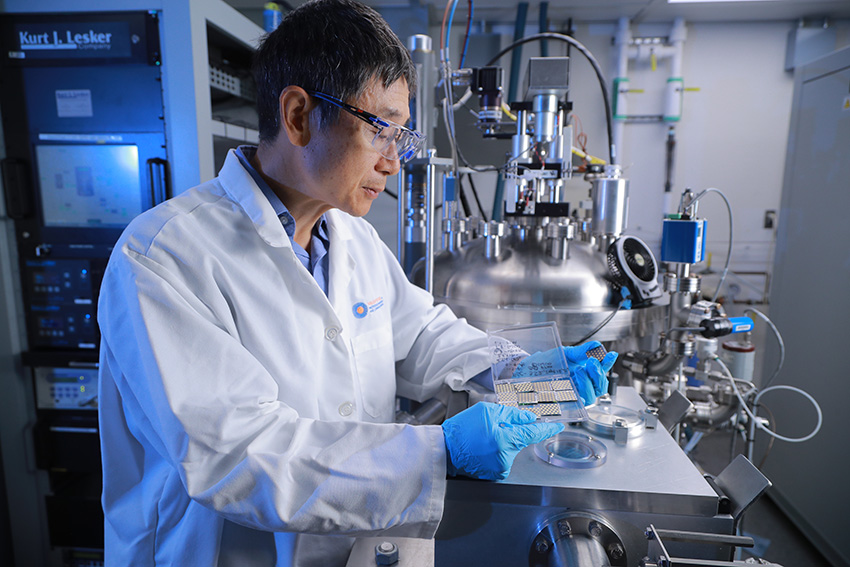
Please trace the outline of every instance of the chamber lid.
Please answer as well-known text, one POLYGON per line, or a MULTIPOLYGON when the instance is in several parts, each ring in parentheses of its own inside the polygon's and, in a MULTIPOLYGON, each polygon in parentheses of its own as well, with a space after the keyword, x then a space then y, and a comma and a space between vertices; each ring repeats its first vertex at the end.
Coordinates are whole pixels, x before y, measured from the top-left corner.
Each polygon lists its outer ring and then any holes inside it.
POLYGON ((604 464, 607 458, 607 449, 605 444, 586 433, 569 431, 561 433, 534 445, 534 451, 537 457, 549 464, 563 468, 581 469, 598 467, 604 464))
POLYGON ((598 434, 613 437, 618 429, 627 431, 628 438, 637 437, 645 431, 645 419, 642 413, 627 407, 610 404, 600 404, 585 408, 589 419, 583 424, 587 429, 598 434))

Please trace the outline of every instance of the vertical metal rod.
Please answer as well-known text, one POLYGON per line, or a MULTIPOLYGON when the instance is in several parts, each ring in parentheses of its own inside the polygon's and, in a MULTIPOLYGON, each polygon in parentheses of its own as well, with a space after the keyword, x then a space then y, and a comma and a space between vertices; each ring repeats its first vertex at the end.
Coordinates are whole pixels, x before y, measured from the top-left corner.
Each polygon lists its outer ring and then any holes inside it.
POLYGON ((404 238, 406 219, 406 183, 405 185, 406 172, 403 166, 398 173, 397 201, 398 205, 398 219, 397 242, 397 258, 401 266, 405 267, 404 256, 404 238))
POLYGON ((736 450, 737 437, 739 430, 740 424, 737 424, 732 430, 731 442, 730 451, 730 462, 735 459, 738 454, 736 450))
MULTIPOLYGON (((686 391, 686 383, 684 375, 684 360, 681 360, 678 366, 676 380, 677 390, 685 396, 686 391)), ((674 434, 677 445, 681 443, 681 422, 675 426, 674 434)))
MULTIPOLYGON (((746 456, 750 462, 753 462, 754 452, 754 442, 756 430, 756 419, 750 419, 748 432, 746 456)), ((753 409, 753 414, 757 419, 758 410, 758 406, 754 404, 753 409)))
POLYGON ((433 162, 435 151, 428 149, 428 154, 429 162, 426 167, 426 209, 427 213, 426 224, 426 244, 425 267, 425 289, 429 292, 433 292, 434 241, 433 228, 433 218, 435 213, 434 198, 435 190, 436 166, 433 162))

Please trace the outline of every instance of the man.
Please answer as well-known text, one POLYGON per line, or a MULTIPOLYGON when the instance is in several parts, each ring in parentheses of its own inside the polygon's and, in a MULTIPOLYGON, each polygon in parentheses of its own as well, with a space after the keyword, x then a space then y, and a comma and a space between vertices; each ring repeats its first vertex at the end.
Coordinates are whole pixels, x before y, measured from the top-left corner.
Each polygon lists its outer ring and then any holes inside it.
MULTIPOLYGON (((533 413, 479 403, 440 427, 393 424, 396 395, 424 401, 446 383, 455 388, 488 368, 485 337, 410 283, 369 224, 360 219, 417 144, 417 136, 399 124, 409 119, 408 100, 416 76, 407 51, 376 12, 351 0, 317 0, 294 10, 260 47, 255 62, 261 142, 258 148, 244 147, 230 153, 219 177, 148 211, 133 221, 117 244, 104 277, 98 312, 102 335, 100 393, 107 565, 344 565, 354 536, 378 534, 432 538, 441 517, 447 472, 485 478, 504 478, 517 451, 560 431, 561 425, 534 423, 533 413)), ((588 370, 601 392, 605 377, 598 364, 588 370)))

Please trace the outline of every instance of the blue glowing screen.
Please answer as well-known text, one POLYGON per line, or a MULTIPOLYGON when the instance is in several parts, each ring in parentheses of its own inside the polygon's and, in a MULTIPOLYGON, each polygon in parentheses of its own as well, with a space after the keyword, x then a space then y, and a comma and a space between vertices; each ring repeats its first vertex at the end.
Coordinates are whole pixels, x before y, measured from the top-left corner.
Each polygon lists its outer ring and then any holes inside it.
POLYGON ((124 226, 142 211, 142 197, 141 193, 138 148, 134 145, 36 145, 36 154, 43 218, 45 226, 63 227, 112 228, 124 226))

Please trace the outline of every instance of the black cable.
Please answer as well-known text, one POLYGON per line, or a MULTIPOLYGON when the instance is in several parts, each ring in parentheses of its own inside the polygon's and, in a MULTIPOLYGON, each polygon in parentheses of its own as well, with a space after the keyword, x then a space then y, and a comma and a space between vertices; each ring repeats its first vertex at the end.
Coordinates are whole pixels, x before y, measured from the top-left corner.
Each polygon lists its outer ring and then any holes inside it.
POLYGON ((462 216, 467 217, 471 215, 471 209, 467 198, 465 193, 463 189, 462 180, 462 175, 457 178, 458 182, 458 194, 460 198, 460 202, 462 210, 462 216))
POLYGON ((572 346, 577 346, 587 341, 602 329, 606 325, 610 322, 620 309, 619 305, 607 318, 587 335, 581 339, 575 342, 572 346))
POLYGON ((546 32, 529 36, 516 41, 502 50, 488 62, 484 66, 491 66, 497 62, 502 56, 519 46, 532 41, 551 39, 563 41, 579 50, 589 62, 594 70, 600 85, 602 92, 605 109, 607 132, 609 147, 609 162, 612 166, 616 164, 616 150, 613 144, 613 138, 612 115, 607 84, 599 64, 594 57, 585 46, 573 38, 567 35, 551 32, 546 32))
MULTIPOLYGON (((548 29, 548 1, 540 2, 539 11, 539 25, 540 33, 545 33, 548 29)), ((540 50, 541 57, 548 57, 548 45, 545 40, 541 41, 540 50)))
POLYGON ((456 145, 456 150, 458 155, 460 159, 464 164, 464 166, 472 170, 480 173, 487 172, 493 172, 491 171, 500 172, 508 168, 508 163, 502 166, 498 166, 478 167, 474 166, 466 159, 461 150, 460 147, 456 145))
POLYGON ((473 195, 482 218, 484 222, 488 222, 487 216, 483 208, 476 188, 471 174, 467 174, 467 178, 471 187, 473 195))
POLYGON ((398 200, 398 195, 390 190, 385 188, 384 191, 388 196, 396 200, 398 200))

